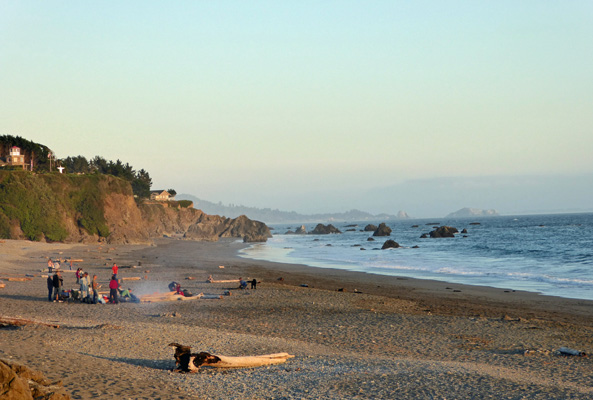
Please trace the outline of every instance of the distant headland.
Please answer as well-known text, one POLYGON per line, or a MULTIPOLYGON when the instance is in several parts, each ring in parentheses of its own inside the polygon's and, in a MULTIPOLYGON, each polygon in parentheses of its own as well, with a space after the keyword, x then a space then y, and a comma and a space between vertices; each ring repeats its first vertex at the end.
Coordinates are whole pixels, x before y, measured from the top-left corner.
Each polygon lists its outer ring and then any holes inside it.
POLYGON ((385 213, 377 214, 373 214, 355 209, 344 212, 331 213, 303 214, 292 211, 284 211, 276 209, 266 208, 260 208, 233 204, 225 205, 221 202, 216 203, 201 199, 192 195, 186 194, 179 194, 176 198, 192 201, 194 205, 209 214, 223 215, 232 218, 241 215, 247 215, 255 220, 262 221, 268 224, 281 223, 303 223, 326 222, 366 221, 389 220, 397 220, 408 219, 411 217, 404 211, 400 211, 395 215, 385 213))

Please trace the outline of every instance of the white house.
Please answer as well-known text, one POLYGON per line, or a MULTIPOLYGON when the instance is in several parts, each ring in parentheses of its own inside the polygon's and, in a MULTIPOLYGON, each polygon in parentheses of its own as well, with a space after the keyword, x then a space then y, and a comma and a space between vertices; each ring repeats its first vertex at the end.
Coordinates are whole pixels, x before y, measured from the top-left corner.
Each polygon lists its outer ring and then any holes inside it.
POLYGON ((165 201, 174 200, 174 196, 171 196, 171 194, 165 190, 155 190, 150 192, 150 199, 152 200, 161 201, 165 201))

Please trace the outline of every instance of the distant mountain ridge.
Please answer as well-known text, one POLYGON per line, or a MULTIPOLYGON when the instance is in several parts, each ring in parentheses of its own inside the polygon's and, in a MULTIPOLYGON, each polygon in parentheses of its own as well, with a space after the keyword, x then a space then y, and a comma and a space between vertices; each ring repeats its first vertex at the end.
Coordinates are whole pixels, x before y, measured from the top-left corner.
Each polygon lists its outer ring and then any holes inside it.
POLYGON ((466 207, 454 212, 447 215, 446 218, 460 218, 475 217, 496 216, 500 215, 496 210, 492 209, 487 210, 474 208, 470 208, 466 207))
POLYGON ((194 207, 208 214, 224 215, 229 218, 235 218, 235 216, 246 215, 251 219, 263 222, 267 224, 276 223, 288 223, 301 222, 299 223, 330 221, 339 221, 392 220, 409 218, 405 212, 401 211, 396 215, 392 215, 383 213, 376 215, 366 212, 354 209, 346 212, 336 213, 302 214, 292 211, 283 211, 276 209, 251 207, 240 205, 225 205, 221 202, 215 203, 205 200, 200 199, 192 195, 186 194, 177 194, 176 199, 190 200, 194 202, 194 207))

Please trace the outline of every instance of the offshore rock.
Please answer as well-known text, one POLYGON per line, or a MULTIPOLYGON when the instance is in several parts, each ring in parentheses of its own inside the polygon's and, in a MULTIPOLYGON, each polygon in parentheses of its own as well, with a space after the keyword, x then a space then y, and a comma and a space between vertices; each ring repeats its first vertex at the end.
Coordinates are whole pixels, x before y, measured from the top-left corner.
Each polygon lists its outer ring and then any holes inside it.
POLYGON ((401 211, 401 209, 397 214, 397 218, 400 219, 410 219, 410 217, 405 211, 401 211))
POLYGON ((374 232, 377 228, 377 226, 372 224, 369 224, 365 226, 364 231, 367 232, 374 232))
POLYGON ((429 234, 431 238, 442 238, 455 237, 455 235, 454 234, 459 232, 457 228, 446 226, 442 226, 430 232, 430 234, 429 234))
POLYGON ((306 234, 308 233, 304 225, 301 225, 300 227, 296 229, 295 234, 306 234))
POLYGON ((328 224, 327 226, 320 223, 314 229, 311 233, 312 234, 341 234, 342 232, 331 224, 328 224))
POLYGON ((398 243, 393 240, 389 239, 391 240, 388 240, 383 244, 382 249, 383 250, 391 248, 399 248, 400 246, 398 243))
POLYGON ((390 236, 390 235, 392 231, 385 223, 381 223, 374 232, 373 235, 374 236, 390 236))

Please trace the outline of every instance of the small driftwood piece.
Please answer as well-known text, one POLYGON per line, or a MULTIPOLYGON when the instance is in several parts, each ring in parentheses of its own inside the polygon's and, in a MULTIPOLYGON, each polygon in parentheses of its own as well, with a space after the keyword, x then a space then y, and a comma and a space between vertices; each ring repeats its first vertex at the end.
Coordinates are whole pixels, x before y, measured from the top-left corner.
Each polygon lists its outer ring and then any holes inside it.
POLYGON ((290 358, 295 356, 287 353, 278 353, 253 356, 233 357, 229 356, 215 355, 205 352, 195 353, 191 353, 191 347, 178 344, 179 343, 171 343, 168 345, 176 348, 174 356, 176 361, 176 371, 185 372, 198 372, 202 366, 218 368, 249 368, 279 364, 286 362, 290 358))
POLYGON ((574 349, 573 349, 566 347, 562 347, 558 349, 558 353, 561 355, 570 356, 575 356, 584 357, 588 355, 585 352, 574 349))
POLYGON ((3 288, 7 285, 5 284, 4 283, 0 281, 0 288, 3 288))
POLYGON ((239 279, 223 280, 214 280, 211 274, 206 281, 208 283, 239 283, 240 281, 239 279))
POLYGON ((0 277, 0 280, 3 280, 11 282, 19 282, 30 281, 34 278, 26 277, 0 277))
POLYGON ((141 277, 122 277, 121 280, 124 281, 131 281, 140 280, 143 278, 141 277))
POLYGON ((60 325, 41 322, 22 318, 0 317, 0 325, 18 326, 31 325, 38 325, 50 327, 59 329, 60 325))

